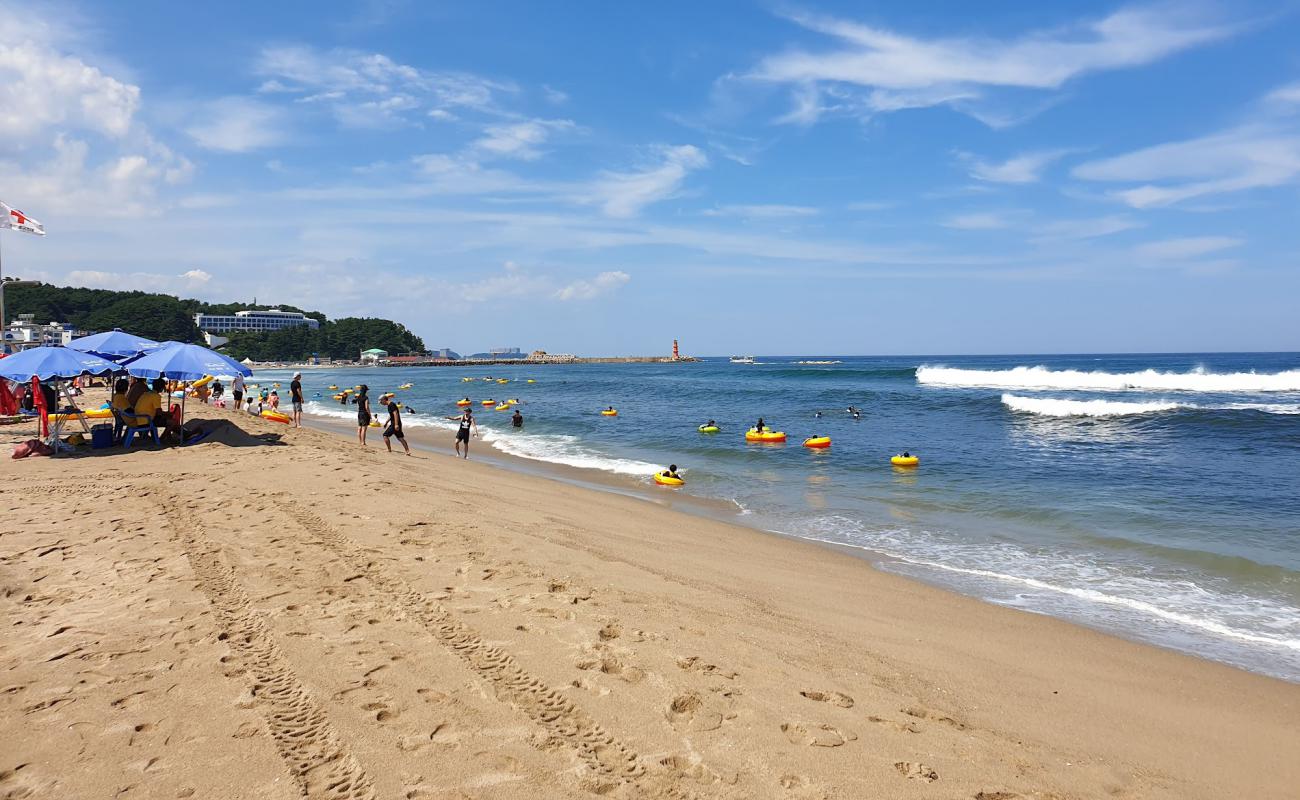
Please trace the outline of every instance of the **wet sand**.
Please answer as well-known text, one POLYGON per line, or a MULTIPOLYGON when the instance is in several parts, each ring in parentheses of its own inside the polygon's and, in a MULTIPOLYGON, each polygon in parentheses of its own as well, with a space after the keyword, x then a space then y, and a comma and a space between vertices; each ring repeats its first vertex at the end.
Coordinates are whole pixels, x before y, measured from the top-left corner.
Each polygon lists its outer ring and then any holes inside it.
MULTIPOLYGON (((225 423, 208 441, 194 447, 5 462, 0 475, 0 620, 0 797, 507 798, 591 797, 859 798, 1289 798, 1300 784, 1300 687, 1037 616, 987 604, 878 571, 858 557, 678 511, 657 503, 448 457, 451 450, 388 455, 377 435, 365 451, 348 437, 201 407, 198 416, 225 423)), ((28 428, 0 428, 6 450, 28 428)))

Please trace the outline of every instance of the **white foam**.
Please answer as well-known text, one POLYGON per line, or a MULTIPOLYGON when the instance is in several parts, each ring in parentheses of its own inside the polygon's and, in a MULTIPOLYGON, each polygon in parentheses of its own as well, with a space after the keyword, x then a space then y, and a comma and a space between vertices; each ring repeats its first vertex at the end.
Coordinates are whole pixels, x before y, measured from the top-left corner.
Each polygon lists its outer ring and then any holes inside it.
POLYGON ((481 429, 481 438, 501 452, 518 457, 579 468, 599 470, 619 474, 640 476, 648 479, 653 473, 661 470, 662 466, 636 460, 619 458, 603 454, 582 444, 579 437, 566 435, 528 434, 481 429))
POLYGON ((918 383, 935 386, 1059 390, 1128 391, 1173 391, 1239 393, 1300 391, 1300 370, 1271 373, 1242 372, 1232 373, 1211 373, 1201 369, 1178 373, 1149 370, 1127 373, 1094 372, 1071 370, 1051 370, 1043 366, 1022 366, 1007 370, 974 370, 925 365, 917 368, 916 377, 918 383))
POLYGON ((1012 410, 1045 416, 1060 417, 1085 416, 1090 417, 1111 417, 1154 413, 1168 411, 1189 406, 1177 403, 1160 401, 1136 402, 1126 402, 1103 400, 1068 400, 1019 396, 1011 394, 1003 394, 1001 398, 1002 403, 1012 410))
POLYGON ((1029 397, 1011 394, 1003 394, 1001 400, 1004 405, 1015 411, 1050 417, 1114 417, 1157 413, 1180 409, 1197 409, 1213 411, 1230 411, 1249 410, 1272 414, 1289 415, 1300 414, 1300 404, 1266 403, 1232 403, 1220 405, 1202 405, 1161 400, 1128 402, 1096 399, 1092 400, 1071 400, 1052 398, 1029 397))
POLYGON ((1120 608, 1143 617, 1154 618, 1217 637, 1274 647, 1300 655, 1300 615, 1294 607, 1264 599, 1208 589, 1189 580, 1161 580, 1121 573, 1102 565, 1081 563, 1063 554, 1032 554, 1012 544, 964 546, 954 542, 944 542, 922 531, 868 531, 859 521, 839 516, 813 518, 784 531, 799 538, 828 542, 881 554, 906 564, 1054 593, 1088 603, 1120 608))

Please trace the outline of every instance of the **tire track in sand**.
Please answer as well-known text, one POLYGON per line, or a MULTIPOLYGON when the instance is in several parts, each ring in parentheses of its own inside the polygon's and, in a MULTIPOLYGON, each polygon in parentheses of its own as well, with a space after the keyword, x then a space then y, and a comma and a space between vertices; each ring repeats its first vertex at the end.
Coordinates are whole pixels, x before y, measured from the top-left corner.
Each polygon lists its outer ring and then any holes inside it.
POLYGON ((235 578, 233 569, 223 560, 216 546, 202 535, 196 520, 183 507, 178 497, 164 504, 174 538, 180 543, 201 589, 214 609, 223 638, 252 678, 252 691, 279 752, 305 797, 326 800, 373 800, 376 796, 371 780, 353 756, 344 748, 324 713, 298 679, 275 644, 268 629, 235 578))
MULTIPOLYGON (((575 752, 582 762, 602 779, 622 784, 642 784, 649 777, 639 755, 620 741, 569 700, 523 670, 507 652, 485 643, 479 634, 458 620, 445 608, 387 572, 357 544, 313 512, 283 494, 275 494, 281 512, 307 533, 315 537, 373 585, 378 602, 397 618, 416 620, 442 645, 459 657, 468 667, 495 687, 497 698, 518 709, 575 752)), ((670 796, 689 796, 678 786, 664 786, 655 780, 656 788, 670 796)), ((670 776, 660 776, 670 783, 670 776)))

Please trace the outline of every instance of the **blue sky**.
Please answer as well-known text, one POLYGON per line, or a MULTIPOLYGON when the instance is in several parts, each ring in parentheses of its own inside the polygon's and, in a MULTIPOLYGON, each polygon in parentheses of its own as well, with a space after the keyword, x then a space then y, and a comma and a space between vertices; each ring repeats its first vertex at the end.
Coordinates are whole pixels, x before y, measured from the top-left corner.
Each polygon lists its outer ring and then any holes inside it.
POLYGON ((80 285, 161 290, 220 301, 247 299, 402 320, 434 346, 471 352, 502 345, 591 354, 664 353, 675 336, 690 354, 918 353, 1300 350, 1300 9, 1293 3, 702 3, 444 4, 400 2, 215 4, 135 3, 129 15, 100 3, 0 5, 0 198, 44 222, 46 238, 4 235, 5 273, 80 285))

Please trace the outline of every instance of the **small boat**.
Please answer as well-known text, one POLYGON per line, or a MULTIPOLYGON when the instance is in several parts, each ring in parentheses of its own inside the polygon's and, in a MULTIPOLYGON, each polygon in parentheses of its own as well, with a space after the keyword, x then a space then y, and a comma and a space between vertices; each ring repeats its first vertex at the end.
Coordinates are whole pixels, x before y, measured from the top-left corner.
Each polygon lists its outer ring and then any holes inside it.
POLYGON ((730 359, 730 363, 735 364, 755 364, 756 362, 754 356, 751 355, 747 356, 732 356, 730 359))

